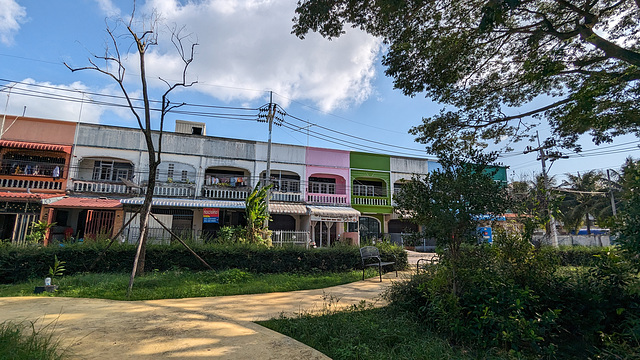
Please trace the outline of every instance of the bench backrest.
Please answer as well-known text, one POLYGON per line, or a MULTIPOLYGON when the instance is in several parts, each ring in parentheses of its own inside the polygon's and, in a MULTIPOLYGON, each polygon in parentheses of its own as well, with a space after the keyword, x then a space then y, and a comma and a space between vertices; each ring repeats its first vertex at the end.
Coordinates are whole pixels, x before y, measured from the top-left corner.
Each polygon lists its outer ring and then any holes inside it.
POLYGON ((380 256, 378 248, 374 246, 367 246, 360 248, 360 250, 361 258, 363 262, 368 259, 373 258, 380 258, 380 256))

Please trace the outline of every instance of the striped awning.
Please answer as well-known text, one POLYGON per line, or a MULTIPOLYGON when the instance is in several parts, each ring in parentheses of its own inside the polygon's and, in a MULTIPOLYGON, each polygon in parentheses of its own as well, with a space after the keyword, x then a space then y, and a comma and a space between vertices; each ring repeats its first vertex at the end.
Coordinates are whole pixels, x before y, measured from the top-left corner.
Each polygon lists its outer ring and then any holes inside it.
MULTIPOLYGON (((213 200, 190 200, 178 199, 154 198, 152 202, 152 206, 176 207, 197 208, 218 208, 241 209, 245 209, 245 201, 213 200)), ((144 202, 144 198, 139 197, 137 198, 121 199, 120 202, 126 205, 142 205, 144 202)))
POLYGON ((321 206, 307 206, 311 221, 322 221, 345 222, 357 222, 360 215, 359 211, 350 207, 321 206))
POLYGON ((71 153, 71 146, 56 145, 52 144, 37 143, 16 141, 4 140, 0 140, 0 147, 16 148, 23 149, 30 149, 35 150, 50 151, 71 153))
POLYGON ((296 215, 307 214, 307 208, 305 205, 299 204, 274 203, 269 203, 269 210, 270 214, 289 214, 296 215))

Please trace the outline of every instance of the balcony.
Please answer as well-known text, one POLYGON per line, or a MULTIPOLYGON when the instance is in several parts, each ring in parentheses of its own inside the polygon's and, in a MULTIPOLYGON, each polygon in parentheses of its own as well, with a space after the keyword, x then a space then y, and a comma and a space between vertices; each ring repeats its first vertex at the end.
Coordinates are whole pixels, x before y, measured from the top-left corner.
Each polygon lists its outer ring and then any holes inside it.
POLYGON ((24 176, 20 177, 12 176, 0 176, 0 188, 7 189, 25 190, 27 189, 40 190, 63 191, 62 184, 63 186, 63 180, 49 180, 50 178, 39 179, 34 176, 24 176))
POLYGON ((242 187, 240 188, 224 186, 203 186, 203 197, 212 199, 233 200, 245 200, 249 194, 251 190, 249 187, 242 187))
POLYGON ((359 196, 352 196, 352 204, 357 205, 380 206, 389 206, 390 202, 388 198, 386 197, 359 196))
POLYGON ((333 205, 336 206, 345 206, 349 205, 348 201, 346 194, 333 194, 311 193, 307 193, 307 202, 311 204, 333 205))
POLYGON ((292 202, 302 202, 303 197, 301 193, 289 192, 272 191, 270 199, 273 201, 292 202))
MULTIPOLYGON (((194 184, 170 183, 157 183, 154 190, 154 196, 167 197, 176 197, 193 198, 196 193, 196 188, 194 184)), ((142 194, 146 194, 146 184, 141 189, 142 194)))
POLYGON ((88 193, 111 194, 134 194, 138 192, 135 191, 130 187, 120 182, 114 183, 115 182, 93 181, 87 181, 73 180, 73 191, 76 192, 88 193))

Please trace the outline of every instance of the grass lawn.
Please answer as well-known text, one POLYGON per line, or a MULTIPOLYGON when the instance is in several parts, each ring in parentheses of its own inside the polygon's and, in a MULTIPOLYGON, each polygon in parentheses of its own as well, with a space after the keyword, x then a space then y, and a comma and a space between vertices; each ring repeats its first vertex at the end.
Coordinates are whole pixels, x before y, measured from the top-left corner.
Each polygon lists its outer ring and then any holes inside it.
MULTIPOLYGON (((126 290, 128 286, 130 274, 85 274, 57 277, 52 282, 60 288, 54 293, 46 293, 37 296, 55 296, 110 299, 116 300, 144 300, 220 296, 291 291, 324 288, 361 280, 362 274, 361 270, 337 273, 291 274, 255 274, 236 269, 222 271, 209 271, 195 272, 179 270, 149 273, 145 276, 136 278, 130 299, 126 299, 126 290)), ((33 296, 34 287, 43 285, 43 280, 39 279, 17 284, 0 285, 0 297, 15 296, 33 296)), ((375 270, 369 269, 367 276, 375 276, 375 270)))
POLYGON ((346 311, 336 312, 327 312, 321 316, 303 315, 292 318, 281 318, 258 322, 261 325, 291 337, 316 349, 335 360, 348 359, 365 359, 369 360, 384 359, 477 359, 477 356, 472 356, 463 350, 453 347, 445 340, 434 334, 423 325, 406 313, 397 311, 390 307, 378 308, 364 308, 360 306, 346 311))

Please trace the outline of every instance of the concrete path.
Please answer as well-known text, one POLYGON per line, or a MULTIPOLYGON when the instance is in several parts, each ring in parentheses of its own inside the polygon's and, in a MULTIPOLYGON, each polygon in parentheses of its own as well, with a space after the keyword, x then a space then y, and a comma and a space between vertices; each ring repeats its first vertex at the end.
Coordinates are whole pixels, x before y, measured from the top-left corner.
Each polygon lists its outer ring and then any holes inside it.
POLYGON ((408 277, 407 273, 401 273, 397 280, 393 271, 384 275, 382 284, 375 278, 325 289, 278 293, 204 298, 196 298, 127 302, 96 299, 63 298, 51 297, 22 297, 0 298, 0 323, 9 320, 16 322, 36 322, 36 328, 46 326, 53 329, 74 359, 258 359, 329 359, 325 355, 297 341, 253 323, 253 321, 270 319, 282 313, 290 315, 304 311, 317 312, 328 306, 333 308, 348 306, 365 301, 380 307, 385 303, 378 297, 392 282, 408 277))

